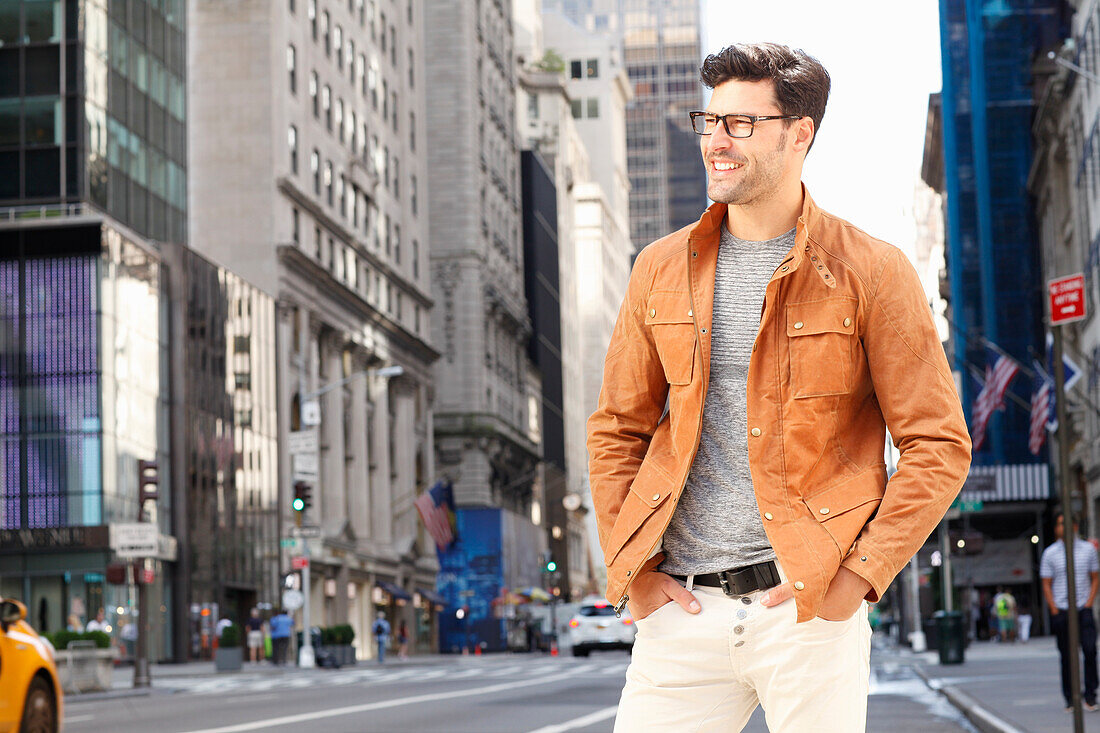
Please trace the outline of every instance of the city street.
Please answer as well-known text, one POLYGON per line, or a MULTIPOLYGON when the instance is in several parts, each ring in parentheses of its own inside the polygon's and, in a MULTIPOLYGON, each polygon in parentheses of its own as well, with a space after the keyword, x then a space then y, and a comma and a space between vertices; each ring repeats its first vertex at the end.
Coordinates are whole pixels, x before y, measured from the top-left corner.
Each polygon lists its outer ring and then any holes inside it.
MULTIPOLYGON (((607 733, 612 729, 615 706, 630 656, 624 652, 606 652, 583 658, 520 655, 436 658, 429 664, 392 662, 383 667, 363 665, 339 670, 262 670, 222 676, 195 675, 158 678, 150 695, 90 700, 71 696, 66 705, 66 731, 73 733, 116 733, 156 731, 166 733, 229 733, 239 731, 322 730, 327 732, 554 733, 567 731, 607 733)), ((868 730, 895 733, 944 733, 973 730, 943 698, 929 690, 904 659, 885 648, 876 648, 873 655, 868 730)), ((763 714, 758 710, 746 732, 765 733, 763 714)))

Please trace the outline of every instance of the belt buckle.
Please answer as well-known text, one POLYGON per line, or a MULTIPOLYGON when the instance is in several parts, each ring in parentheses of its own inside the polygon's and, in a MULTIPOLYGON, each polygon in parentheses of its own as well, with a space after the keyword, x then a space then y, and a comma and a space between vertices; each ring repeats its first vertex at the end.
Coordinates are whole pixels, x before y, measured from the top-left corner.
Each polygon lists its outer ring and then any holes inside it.
POLYGON ((728 581, 727 571, 719 571, 717 574, 723 593, 728 597, 736 597, 740 595, 733 591, 728 581))

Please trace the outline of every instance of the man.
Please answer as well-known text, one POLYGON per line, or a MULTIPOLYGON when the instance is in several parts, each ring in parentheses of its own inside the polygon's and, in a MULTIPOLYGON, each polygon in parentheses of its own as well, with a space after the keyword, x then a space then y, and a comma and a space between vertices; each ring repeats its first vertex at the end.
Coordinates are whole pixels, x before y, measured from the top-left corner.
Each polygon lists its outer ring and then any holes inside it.
POLYGON ((293 621, 285 609, 280 609, 278 613, 270 619, 269 623, 272 646, 273 661, 275 665, 281 666, 286 664, 290 636, 293 625, 293 621))
POLYGON ((253 608, 250 612, 250 617, 246 620, 247 638, 247 644, 251 662, 257 664, 263 659, 264 643, 263 621, 257 608, 253 608))
MULTIPOLYGON (((1076 603, 1075 608, 1079 621, 1079 639, 1084 658, 1084 678, 1083 705, 1086 710, 1096 711, 1098 682, 1097 661, 1097 630, 1092 608, 1100 582, 1100 563, 1093 545, 1078 536, 1078 519, 1074 517, 1074 556, 1076 603)), ((1067 710, 1072 709, 1072 695, 1070 665, 1078 663, 1077 651, 1069 649, 1068 614, 1069 605, 1066 553, 1064 541, 1065 521, 1063 513, 1059 510, 1055 516, 1055 542, 1044 550, 1040 563, 1040 574, 1044 597, 1050 609, 1052 625, 1056 636, 1061 662, 1061 674, 1062 690, 1067 710)))
POLYGON ((94 631, 109 632, 109 626, 105 619, 105 612, 103 608, 100 608, 97 613, 94 619, 90 620, 86 626, 86 631, 94 631))
POLYGON ((384 658, 385 650, 391 630, 390 625, 386 619, 385 612, 378 610, 376 619, 372 626, 372 633, 376 640, 377 652, 377 659, 379 664, 384 664, 384 658))
POLYGON ((707 173, 711 206, 697 223, 657 241, 638 254, 608 350, 599 405, 589 422, 590 482, 607 569, 607 598, 619 609, 627 605, 639 629, 618 712, 616 731, 738 731, 760 703, 771 731, 829 730, 838 733, 865 729, 870 634, 864 600, 876 601, 937 524, 965 480, 971 447, 957 393, 917 275, 902 253, 819 209, 800 183, 802 166, 824 113, 831 80, 817 60, 777 44, 735 45, 705 59, 700 76, 714 91, 706 111, 690 113, 707 173), (888 486, 884 456, 887 425, 901 456, 888 486))

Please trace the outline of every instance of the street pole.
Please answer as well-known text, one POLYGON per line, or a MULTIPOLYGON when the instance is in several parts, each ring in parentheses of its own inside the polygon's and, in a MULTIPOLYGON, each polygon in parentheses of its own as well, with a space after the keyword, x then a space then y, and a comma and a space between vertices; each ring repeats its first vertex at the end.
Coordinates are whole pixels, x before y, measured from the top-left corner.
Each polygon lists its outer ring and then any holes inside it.
POLYGON ((916 554, 910 559, 908 578, 908 582, 910 601, 910 613, 912 629, 909 636, 912 652, 921 653, 927 650, 927 641, 921 625, 920 596, 919 589, 919 561, 916 554))
POLYGON ((149 687, 151 683, 149 671, 147 648, 148 624, 148 609, 147 588, 144 579, 144 567, 145 561, 143 559, 134 561, 132 569, 137 586, 138 602, 137 636, 135 643, 135 650, 133 688, 149 687))
MULTIPOLYGON (((303 599, 302 611, 303 627, 303 640, 298 659, 299 667, 307 669, 315 667, 315 653, 312 645, 310 609, 311 601, 311 564, 308 538, 300 538, 302 545, 302 555, 305 559, 305 566, 301 571, 303 599)), ((305 357, 307 345, 306 333, 308 332, 308 316, 304 310, 300 310, 298 316, 301 321, 298 330, 299 338, 298 349, 299 361, 298 365, 299 399, 299 430, 303 429, 302 420, 303 407, 305 402, 305 357)), ((300 528, 305 508, 297 514, 296 521, 300 528)), ((320 487, 316 484, 314 488, 320 494, 320 487)))
POLYGON ((948 522, 946 518, 940 525, 942 590, 943 598, 943 607, 945 611, 953 611, 953 587, 950 536, 948 529, 948 522))
POLYGON ((1059 478, 1064 526, 1064 544, 1067 582, 1068 618, 1068 654, 1071 660, 1070 669, 1070 681, 1075 733, 1083 733, 1084 729, 1082 709, 1079 652, 1079 621, 1077 601, 1074 553, 1075 534, 1071 483, 1069 479, 1069 442, 1064 389, 1065 379, 1063 356, 1063 340, 1062 327, 1056 324, 1053 328, 1053 352, 1059 457, 1059 478))

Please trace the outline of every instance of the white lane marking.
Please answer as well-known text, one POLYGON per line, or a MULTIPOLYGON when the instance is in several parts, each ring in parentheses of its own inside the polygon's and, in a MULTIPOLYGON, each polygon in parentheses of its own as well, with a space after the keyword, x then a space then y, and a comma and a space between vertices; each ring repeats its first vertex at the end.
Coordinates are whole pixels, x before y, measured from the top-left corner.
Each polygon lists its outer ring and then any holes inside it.
POLYGON ((587 715, 562 723, 541 728, 530 733, 558 733, 588 726, 612 717, 617 713, 617 706, 610 706, 587 715))
POLYGON ((64 718, 64 723, 68 724, 77 722, 81 722, 91 720, 96 717, 93 715, 80 715, 76 716, 70 716, 64 718))
POLYGON ((500 684, 478 688, 421 695, 295 715, 214 728, 191 731, 186 733, 236 733, 321 719, 417 703, 492 693, 522 687, 553 682, 570 678, 571 674, 561 674, 553 676, 500 684))

